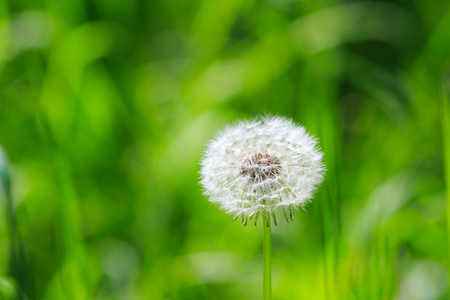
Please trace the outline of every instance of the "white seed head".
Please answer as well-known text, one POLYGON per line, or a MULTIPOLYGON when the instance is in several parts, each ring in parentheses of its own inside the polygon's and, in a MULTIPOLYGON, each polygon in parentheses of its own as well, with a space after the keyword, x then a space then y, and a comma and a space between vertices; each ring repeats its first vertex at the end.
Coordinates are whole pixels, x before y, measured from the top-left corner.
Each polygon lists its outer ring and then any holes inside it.
POLYGON ((201 182, 204 188, 204 192, 212 203, 217 203, 228 213, 233 214, 235 219, 241 215, 243 224, 247 225, 247 220, 255 217, 255 226, 259 214, 263 215, 267 223, 268 214, 271 214, 276 225, 275 210, 281 210, 289 223, 288 213, 292 221, 292 210, 302 207, 311 200, 314 192, 323 179, 324 167, 322 160, 323 154, 317 147, 317 141, 307 133, 304 128, 283 117, 262 117, 252 121, 240 121, 223 129, 207 146, 201 164, 201 182))

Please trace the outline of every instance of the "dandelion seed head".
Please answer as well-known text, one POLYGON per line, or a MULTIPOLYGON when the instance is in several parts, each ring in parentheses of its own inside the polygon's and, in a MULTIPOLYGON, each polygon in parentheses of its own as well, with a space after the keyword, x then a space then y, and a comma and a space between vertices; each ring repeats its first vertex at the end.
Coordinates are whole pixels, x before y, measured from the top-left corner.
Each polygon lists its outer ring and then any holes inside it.
POLYGON ((216 203, 228 213, 233 214, 236 218, 241 216, 245 226, 248 218, 257 217, 259 213, 270 213, 275 218, 274 213, 278 210, 283 211, 288 222, 287 214, 292 215, 292 210, 305 206, 311 199, 317 187, 323 180, 324 166, 322 160, 324 154, 318 149, 316 139, 309 135, 302 126, 294 124, 291 120, 281 117, 262 117, 251 121, 240 121, 223 129, 207 145, 201 164, 201 183, 204 188, 204 192, 212 203, 216 203))

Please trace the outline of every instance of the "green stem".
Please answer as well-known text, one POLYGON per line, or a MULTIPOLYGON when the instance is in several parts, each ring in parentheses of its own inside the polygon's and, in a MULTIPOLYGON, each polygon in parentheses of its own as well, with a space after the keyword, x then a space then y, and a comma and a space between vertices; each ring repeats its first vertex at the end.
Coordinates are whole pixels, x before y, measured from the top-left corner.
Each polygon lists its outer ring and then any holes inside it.
MULTIPOLYGON (((447 205, 446 211, 448 243, 450 244, 450 135, 450 72, 444 74, 441 90, 441 121, 443 137, 443 150, 444 172, 445 183, 446 187, 447 205)), ((450 250, 448 253, 448 258, 450 263, 450 250)), ((449 278, 450 281, 450 275, 449 278)))
POLYGON ((268 222, 263 222, 263 300, 271 300, 271 234, 270 215, 268 212, 266 217, 268 222))

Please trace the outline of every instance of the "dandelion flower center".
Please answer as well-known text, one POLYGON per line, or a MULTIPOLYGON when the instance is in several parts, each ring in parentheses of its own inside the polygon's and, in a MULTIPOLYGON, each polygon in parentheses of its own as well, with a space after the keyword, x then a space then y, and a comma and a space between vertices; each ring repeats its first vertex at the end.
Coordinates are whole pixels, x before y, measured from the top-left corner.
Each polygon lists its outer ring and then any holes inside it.
POLYGON ((275 156, 271 156, 270 154, 264 154, 259 153, 259 154, 249 157, 243 160, 240 165, 240 174, 252 180, 257 181, 263 181, 269 178, 276 178, 279 174, 281 170, 281 163, 280 159, 275 156))

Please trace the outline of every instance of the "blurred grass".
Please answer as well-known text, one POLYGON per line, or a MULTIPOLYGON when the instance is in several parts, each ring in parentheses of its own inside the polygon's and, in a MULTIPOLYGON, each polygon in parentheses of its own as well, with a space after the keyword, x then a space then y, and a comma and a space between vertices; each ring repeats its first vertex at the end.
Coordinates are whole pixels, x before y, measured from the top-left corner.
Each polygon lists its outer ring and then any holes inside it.
MULTIPOLYGON (((9 237, 9 251, 7 252, 9 256, 9 264, 7 270, 13 277, 20 278, 22 274, 19 273, 20 267, 17 255, 18 253, 17 248, 16 225, 15 215, 13 207, 13 203, 8 163, 6 156, 2 148, 0 148, 0 180, 2 188, 3 196, 5 200, 5 213, 7 222, 6 222, 7 233, 9 237)), ((17 296, 17 288, 7 277, 0 277, 1 283, 1 296, 4 297, 12 298, 17 296)), ((18 284, 20 284, 19 280, 18 284)))
MULTIPOLYGON (((449 236, 448 240, 450 244, 450 74, 448 71, 443 75, 442 81, 441 92, 441 117, 443 140, 443 153, 445 176, 445 181, 447 200, 447 209, 446 213, 447 223, 447 233, 449 236)), ((449 252, 449 265, 450 263, 450 251, 449 252)), ((450 281, 450 275, 449 278, 450 281)))
POLYGON ((198 164, 204 144, 216 131, 237 118, 249 118, 257 114, 272 113, 291 117, 319 138, 328 170, 325 182, 306 212, 295 213, 294 222, 273 228, 273 299, 446 299, 450 298, 448 205, 449 169, 448 91, 439 74, 446 74, 450 58, 450 2, 442 0, 424 1, 341 1, 331 0, 199 1, 92 1, 71 0, 65 1, 0 1, 0 143, 10 159, 8 168, 1 158, 0 227, 0 299, 253 299, 262 297, 262 228, 242 227, 205 199, 198 184, 198 164))

